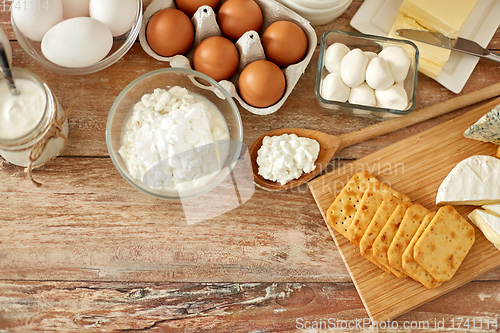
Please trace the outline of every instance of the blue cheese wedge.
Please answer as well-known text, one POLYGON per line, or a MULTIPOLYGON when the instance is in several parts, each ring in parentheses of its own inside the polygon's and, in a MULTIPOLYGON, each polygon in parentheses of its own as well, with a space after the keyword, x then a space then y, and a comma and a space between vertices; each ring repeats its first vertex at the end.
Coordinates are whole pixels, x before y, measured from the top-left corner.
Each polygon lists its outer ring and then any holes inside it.
POLYGON ((487 239, 494 244, 496 248, 500 250, 500 216, 492 214, 486 211, 478 209, 476 209, 468 215, 469 217, 474 223, 482 232, 487 239))
POLYGON ((441 183, 436 198, 436 204, 469 205, 493 205, 500 204, 500 160, 494 157, 485 155, 477 155, 466 159, 457 164, 441 183))
POLYGON ((478 140, 487 142, 491 142, 495 144, 500 145, 500 105, 498 105, 489 112, 482 117, 474 124, 465 131, 464 135, 466 138, 478 140))

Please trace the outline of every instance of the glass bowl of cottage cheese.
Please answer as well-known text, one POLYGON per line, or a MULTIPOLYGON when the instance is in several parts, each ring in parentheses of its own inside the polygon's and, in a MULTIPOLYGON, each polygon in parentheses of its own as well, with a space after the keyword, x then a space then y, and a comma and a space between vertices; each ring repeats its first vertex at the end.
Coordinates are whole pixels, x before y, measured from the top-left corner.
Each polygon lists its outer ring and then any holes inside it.
POLYGON ((115 100, 108 117, 106 132, 106 141, 111 158, 119 173, 132 185, 143 192, 158 198, 167 199, 180 199, 197 197, 210 191, 222 183, 230 174, 231 167, 237 162, 241 154, 243 135, 241 119, 238 108, 227 91, 211 78, 194 70, 178 68, 165 68, 145 74, 128 85, 115 100))

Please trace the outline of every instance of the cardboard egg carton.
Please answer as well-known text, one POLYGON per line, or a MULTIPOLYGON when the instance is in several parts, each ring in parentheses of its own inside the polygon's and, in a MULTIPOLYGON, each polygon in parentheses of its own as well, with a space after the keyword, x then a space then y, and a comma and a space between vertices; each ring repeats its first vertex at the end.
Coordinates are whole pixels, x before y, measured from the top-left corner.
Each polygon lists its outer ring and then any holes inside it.
MULTIPOLYGON (((285 102, 308 65, 317 45, 317 36, 309 22, 298 14, 277 2, 270 0, 253 0, 260 6, 263 16, 262 33, 271 24, 276 21, 286 20, 294 23, 301 27, 308 39, 308 49, 303 60, 286 68, 282 69, 286 78, 286 89, 281 99, 275 104, 266 108, 256 108, 246 103, 238 94, 237 85, 239 74, 246 65, 256 60, 266 59, 259 33, 255 31, 249 31, 239 38, 235 44, 240 54, 240 62, 236 74, 229 80, 223 80, 218 82, 245 109, 255 114, 264 115, 276 112, 285 102)), ((192 20, 195 30, 195 36, 192 48, 186 55, 177 55, 170 57, 163 57, 155 53, 150 47, 146 38, 146 27, 151 17, 160 10, 167 8, 176 8, 173 0, 154 0, 145 10, 139 37, 141 45, 145 52, 155 59, 168 62, 173 68, 192 68, 192 59, 195 47, 204 39, 213 36, 223 36, 217 22, 215 13, 210 6, 201 6, 193 16, 192 20)), ((222 5, 226 0, 221 0, 222 5)))

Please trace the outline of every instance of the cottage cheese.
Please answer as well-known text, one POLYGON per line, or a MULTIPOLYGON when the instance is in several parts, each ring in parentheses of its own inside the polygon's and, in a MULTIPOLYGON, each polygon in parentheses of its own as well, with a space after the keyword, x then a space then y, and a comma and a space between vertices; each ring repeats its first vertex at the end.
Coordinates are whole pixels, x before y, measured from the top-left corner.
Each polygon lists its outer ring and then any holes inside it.
POLYGON ((184 88, 175 86, 168 90, 158 88, 151 94, 145 94, 134 107, 131 117, 126 123, 123 130, 121 147, 119 153, 124 159, 131 175, 151 187, 169 191, 175 190, 180 191, 193 189, 203 185, 216 175, 225 161, 228 152, 223 149, 229 145, 218 145, 219 140, 229 141, 229 131, 226 123, 222 115, 215 105, 202 96, 190 92, 184 88))
POLYGON ((261 147, 258 151, 257 163, 259 167, 258 172, 262 177, 269 180, 276 181, 283 185, 292 180, 298 178, 304 173, 309 173, 315 169, 315 162, 319 154, 320 147, 318 141, 303 137, 299 137, 295 134, 284 134, 279 136, 265 137, 261 147))

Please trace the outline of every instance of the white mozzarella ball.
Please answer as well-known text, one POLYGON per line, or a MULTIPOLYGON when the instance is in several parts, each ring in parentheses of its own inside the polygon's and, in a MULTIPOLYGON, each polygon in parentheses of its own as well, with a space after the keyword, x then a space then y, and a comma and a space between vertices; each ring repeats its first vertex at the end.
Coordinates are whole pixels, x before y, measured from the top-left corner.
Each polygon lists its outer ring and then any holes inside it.
POLYGON ((67 19, 77 17, 88 17, 89 15, 89 4, 90 0, 62 0, 63 12, 63 19, 67 19))
POLYGON ((369 51, 365 51, 365 53, 367 56, 369 60, 371 60, 376 57, 377 57, 377 53, 369 51))
POLYGON ((383 90, 388 88, 394 84, 394 80, 390 69, 384 58, 376 57, 369 61, 366 71, 366 81, 369 86, 374 89, 379 89, 383 90))
POLYGON ((358 49, 353 49, 347 53, 341 61, 340 72, 341 77, 345 84, 350 87, 355 87, 361 84, 365 79, 365 73, 368 62, 368 57, 362 50, 358 49))
POLYGON ((397 110, 402 110, 406 109, 408 105, 408 101, 407 94, 404 88, 400 84, 396 84, 384 90, 375 90, 375 94, 377 101, 377 105, 384 108, 396 109, 397 110))
POLYGON ((108 26, 114 36, 120 36, 127 32, 134 24, 138 8, 137 0, 90 0, 89 7, 90 16, 102 22, 108 26))
POLYGON ((365 82, 360 85, 356 87, 351 89, 348 101, 349 103, 362 105, 369 106, 374 106, 377 104, 374 90, 365 82))
POLYGON ((21 33, 26 37, 34 41, 41 41, 46 32, 57 24, 63 20, 63 9, 61 0, 50 0, 50 5, 45 8, 41 8, 35 7, 32 11, 30 7, 29 11, 23 6, 17 6, 13 4, 11 7, 13 21, 21 33))
POLYGON ((334 43, 328 47, 325 53, 325 68, 330 72, 340 72, 340 64, 343 58, 350 50, 345 44, 339 43, 334 43))
POLYGON ((391 46, 387 47, 379 53, 379 57, 383 58, 388 64, 393 76, 396 83, 401 83, 406 79, 411 64, 411 60, 406 51, 402 48, 398 46, 391 46))
POLYGON ((2 44, 6 53, 9 64, 12 65, 12 50, 9 39, 7 37, 3 30, 0 27, 0 44, 2 44))
POLYGON ((113 41, 113 37, 108 27, 101 22, 89 17, 78 17, 63 21, 55 26, 46 33, 41 44, 41 49, 45 57, 49 60, 61 66, 78 68, 90 66, 100 61, 108 54, 112 47, 113 41))
POLYGON ((350 92, 350 88, 345 84, 341 78, 339 73, 330 73, 324 78, 321 89, 321 94, 326 100, 330 100, 342 102, 346 102, 348 100, 350 92))

